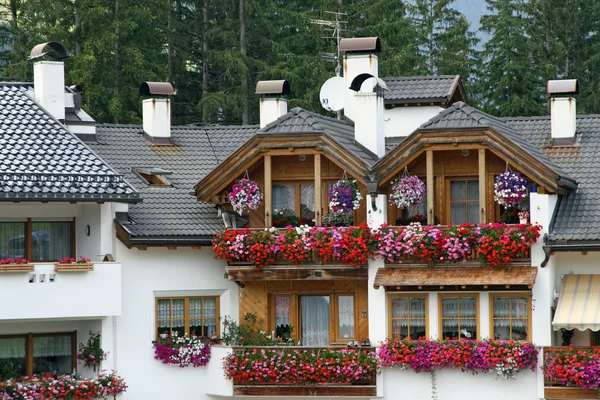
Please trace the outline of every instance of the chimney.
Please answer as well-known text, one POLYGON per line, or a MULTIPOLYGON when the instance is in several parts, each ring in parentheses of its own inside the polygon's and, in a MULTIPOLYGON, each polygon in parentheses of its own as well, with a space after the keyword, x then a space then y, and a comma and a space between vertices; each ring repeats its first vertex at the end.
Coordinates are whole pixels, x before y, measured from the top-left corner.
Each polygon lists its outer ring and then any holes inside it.
POLYGON ((351 120, 355 121, 355 110, 360 109, 354 105, 355 92, 349 89, 351 84, 356 77, 363 73, 371 74, 374 78, 378 78, 378 59, 375 53, 382 51, 379 37, 367 37, 365 38, 348 38, 340 40, 340 51, 345 52, 344 69, 343 75, 346 89, 344 103, 344 115, 351 120))
POLYGON ((287 113, 287 99, 280 96, 289 95, 291 92, 289 82, 286 80, 272 80, 270 81, 261 81, 257 82, 255 94, 263 95, 265 96, 260 98, 260 127, 261 129, 270 123, 287 113))
POLYGON ((355 140, 380 158, 385 155, 384 109, 383 91, 388 89, 384 81, 368 73, 362 73, 355 77, 350 86, 350 90, 354 91, 354 106, 356 111, 354 120, 355 140))
POLYGON ((174 90, 171 84, 167 82, 145 82, 140 85, 139 92, 139 96, 151 96, 151 98, 144 99, 142 103, 143 119, 143 128, 145 137, 154 144, 171 144, 171 106, 169 96, 174 95, 174 90))
POLYGON ((550 96, 551 122, 551 135, 553 144, 573 144, 575 139, 576 129, 576 101, 574 97, 569 97, 579 93, 579 85, 576 79, 570 80, 552 80, 547 82, 547 92, 550 96), (563 97, 554 97, 558 95, 563 97))
POLYGON ((59 42, 47 42, 35 46, 31 51, 29 60, 34 60, 34 99, 51 114, 56 119, 65 121, 65 77, 64 64, 63 60, 67 57, 66 49, 59 42))

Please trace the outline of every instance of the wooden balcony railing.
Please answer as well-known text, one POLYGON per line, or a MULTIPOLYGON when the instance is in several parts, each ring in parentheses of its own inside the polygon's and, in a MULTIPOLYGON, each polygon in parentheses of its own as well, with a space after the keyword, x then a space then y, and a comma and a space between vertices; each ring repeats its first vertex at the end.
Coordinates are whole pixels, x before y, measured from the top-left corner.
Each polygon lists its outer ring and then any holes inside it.
POLYGON ((224 359, 225 375, 233 380, 234 396, 336 396, 373 397, 377 395, 376 382, 377 371, 375 349, 369 348, 348 349, 344 347, 334 348, 284 346, 286 347, 243 347, 233 348, 233 353, 224 359))

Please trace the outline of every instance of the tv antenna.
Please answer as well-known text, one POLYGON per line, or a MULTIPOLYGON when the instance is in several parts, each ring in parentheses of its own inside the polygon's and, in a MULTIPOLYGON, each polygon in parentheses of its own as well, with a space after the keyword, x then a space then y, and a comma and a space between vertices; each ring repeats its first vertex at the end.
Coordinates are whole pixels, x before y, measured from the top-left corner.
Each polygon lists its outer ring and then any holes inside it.
POLYGON ((340 41, 344 31, 345 33, 348 21, 342 19, 348 16, 348 14, 344 12, 325 11, 326 14, 330 14, 333 18, 331 20, 319 19, 311 19, 309 23, 325 27, 325 31, 330 34, 327 36, 323 36, 324 39, 336 39, 336 53, 322 53, 321 56, 325 61, 333 62, 336 64, 335 71, 337 77, 341 76, 340 49, 340 41))

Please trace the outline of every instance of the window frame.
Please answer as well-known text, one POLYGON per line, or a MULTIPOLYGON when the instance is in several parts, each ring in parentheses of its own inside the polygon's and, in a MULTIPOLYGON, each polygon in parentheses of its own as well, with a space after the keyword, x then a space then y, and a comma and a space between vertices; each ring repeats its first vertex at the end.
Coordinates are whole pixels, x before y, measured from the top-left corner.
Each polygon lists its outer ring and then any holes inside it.
MULTIPOLYGON (((478 176, 459 176, 457 177, 448 177, 446 180, 446 200, 447 220, 448 224, 452 224, 452 220, 451 207, 452 203, 464 203, 466 208, 466 214, 468 218, 468 204, 470 203, 479 202, 479 194, 475 200, 469 200, 468 191, 468 181, 476 181, 480 184, 478 176), (463 181, 467 183, 466 190, 465 194, 466 200, 452 201, 451 196, 451 181, 463 181)), ((481 220, 481 205, 479 205, 478 210, 478 217, 479 221, 475 222, 468 222, 474 224, 479 224, 481 220)))
POLYGON ((269 315, 268 327, 271 332, 275 332, 275 297, 290 297, 290 324, 293 328, 291 337, 297 342, 301 340, 301 303, 300 298, 304 296, 325 296, 329 297, 329 345, 346 344, 352 340, 358 340, 359 330, 359 312, 358 295, 357 291, 346 290, 330 292, 325 291, 307 292, 268 292, 268 317, 269 315), (352 296, 354 299, 354 337, 350 338, 341 338, 339 334, 339 318, 338 309, 340 296, 352 296))
MULTIPOLYGON (((397 320, 402 318, 393 318, 393 299, 400 298, 406 298, 410 300, 412 298, 420 298, 425 300, 425 337, 428 338, 430 337, 429 330, 429 296, 426 294, 402 293, 389 293, 388 296, 388 334, 390 339, 394 339, 393 336, 393 320, 397 320)), ((411 318, 409 313, 408 324, 409 322, 409 333, 410 331, 410 322, 411 318)), ((418 339, 417 337, 412 339, 418 339)))
MULTIPOLYGON (((19 338, 25 338, 25 352, 26 376, 33 376, 33 337, 47 337, 64 336, 71 337, 71 370, 77 371, 77 331, 68 331, 66 332, 34 333, 31 332, 23 334, 16 334, 0 335, 0 339, 19 338)), ((48 373, 53 371, 44 371, 48 373)))
MULTIPOLYGON (((507 297, 511 298, 511 316, 508 318, 497 318, 500 319, 509 319, 510 323, 510 335, 512 338, 512 298, 527 298, 528 302, 528 317, 527 328, 528 336, 527 340, 518 340, 524 342, 531 342, 532 326, 532 292, 510 292, 506 293, 500 292, 489 292, 489 303, 490 337, 495 339, 494 322, 494 301, 495 297, 507 297)), ((515 318, 520 320, 523 318, 515 318)))
MULTIPOLYGON (((459 299, 462 297, 474 297, 476 302, 476 317, 475 315, 476 324, 477 338, 470 338, 480 340, 481 335, 480 320, 480 302, 479 293, 467 293, 446 292, 442 293, 438 293, 438 336, 441 340, 445 340, 443 333, 443 319, 455 319, 453 318, 443 318, 442 298, 447 297, 458 297, 459 299)), ((458 330, 460 333, 460 321, 461 319, 459 315, 456 319, 459 321, 458 330)))
POLYGON ((33 260, 33 242, 32 238, 33 228, 33 223, 69 223, 70 227, 70 232, 69 236, 70 244, 70 254, 67 256, 71 258, 76 258, 76 217, 72 217, 70 220, 65 218, 64 220, 51 220, 37 219, 33 222, 32 218, 28 218, 24 221, 0 221, 0 224, 9 223, 20 223, 24 224, 24 249, 25 253, 24 256, 30 263, 38 263, 55 262, 58 260, 49 259, 37 260, 33 260))
MULTIPOLYGON (((170 297, 155 297, 155 336, 157 340, 159 337, 159 327, 158 308, 159 300, 170 300, 170 321, 172 324, 172 301, 184 299, 184 332, 189 335, 190 329, 190 320, 191 322, 189 306, 191 299, 209 299, 215 299, 216 305, 216 335, 217 339, 220 338, 220 296, 174 296, 170 297)), ((169 328, 169 334, 172 334, 172 325, 169 328)), ((202 318, 201 321, 207 318, 202 318)))

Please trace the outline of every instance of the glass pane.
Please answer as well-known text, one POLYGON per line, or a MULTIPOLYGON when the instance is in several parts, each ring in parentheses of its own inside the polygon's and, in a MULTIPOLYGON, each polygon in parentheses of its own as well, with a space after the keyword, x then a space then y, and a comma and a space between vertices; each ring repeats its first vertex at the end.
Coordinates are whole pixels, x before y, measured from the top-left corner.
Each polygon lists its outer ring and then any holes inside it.
POLYGON ((191 298, 189 301, 189 318, 192 319, 198 319, 202 318, 202 299, 200 298, 191 298))
POLYGON ((176 333, 180 336, 185 335, 185 324, 184 320, 185 316, 185 299, 172 299, 172 319, 173 317, 172 326, 172 334, 176 333))
POLYGON ((329 321, 330 301, 329 296, 303 296, 301 299, 301 331, 302 345, 307 346, 313 346, 317 347, 329 345, 329 321))
POLYGON ((282 213, 282 215, 296 215, 296 199, 295 184, 275 184, 272 186, 273 208, 273 213, 282 213))
POLYGON ((471 200, 475 200, 479 198, 479 184, 478 180, 469 180, 467 184, 468 186, 468 199, 471 200))
POLYGON ((460 297, 460 318, 476 318, 476 299, 473 297, 460 297))
POLYGON ((512 300, 512 318, 528 318, 528 299, 523 297, 513 297, 512 300))
POLYGON ((176 334, 175 333, 179 336, 183 336, 185 333, 185 322, 182 318, 182 320, 173 320, 172 330, 172 334, 176 334))
POLYGON ((14 223, 0 223, 0 259, 12 258, 13 259, 26 257, 25 240, 25 223, 21 222, 16 222, 14 223))
POLYGON ((426 314, 425 305, 425 299, 423 298, 411 298, 410 301, 410 313, 411 319, 425 319, 425 312, 426 314))
POLYGON ((477 224, 480 222, 479 202, 477 201, 475 202, 468 202, 467 205, 467 212, 468 214, 466 222, 477 224))
POLYGON ((204 314, 203 318, 215 318, 217 317, 216 312, 216 299, 214 298, 205 298, 203 302, 204 306, 203 309, 204 314))
POLYGON ((426 338, 426 333, 424 320, 411 320, 410 333, 410 337, 414 339, 425 338, 426 338))
POLYGON ((301 199, 300 212, 300 218, 307 220, 302 222, 311 222, 315 217, 315 201, 314 184, 300 184, 300 195, 301 199))
POLYGON ((506 318, 510 317, 510 297, 494 297, 493 314, 493 318, 506 318))
POLYGON ((46 337, 33 337, 33 373, 36 374, 48 372, 61 375, 64 374, 71 374, 73 370, 72 359, 72 338, 69 336, 50 336, 46 337))
POLYGON ((398 320, 393 320, 392 323, 392 336, 394 339, 399 338, 397 339, 402 339, 408 336, 408 320, 404 320, 400 319, 398 320))
POLYGON ((510 338, 510 320, 506 319, 495 319, 494 322, 494 339, 501 340, 509 340, 510 338))
POLYGON ((203 329, 204 335, 213 339, 217 337, 216 320, 217 319, 206 319, 204 320, 203 329))
POLYGON ((466 194, 466 190, 467 190, 466 186, 466 181, 451 181, 450 183, 451 201, 461 200, 465 200, 467 199, 466 194))
POLYGON ((275 318, 275 325, 276 337, 281 338, 289 337, 291 333, 291 324, 290 320, 291 310, 291 300, 289 296, 274 296, 275 318))
POLYGON ((203 325, 202 320, 190 320, 190 335, 201 336, 205 336, 203 329, 203 325))
POLYGON ((458 318, 458 298, 454 297, 443 297, 442 300, 442 318, 454 318, 452 319, 458 318))
POLYGON ((0 338, 0 380, 5 380, 26 375, 26 338, 0 338))
POLYGON ((511 340, 528 340, 528 320, 514 319, 512 321, 512 335, 511 340))
POLYGON ((338 296, 338 317, 339 325, 338 327, 339 331, 338 333, 339 337, 344 339, 349 338, 354 338, 354 296, 338 296))
POLYGON ((452 340, 457 339, 459 338, 458 333, 458 325, 451 324, 447 323, 450 321, 444 320, 442 326, 442 338, 444 339, 448 339, 452 340))
POLYGON ((58 260, 58 259, 71 256, 71 222, 32 222, 32 258, 34 261, 47 260, 58 260))
POLYGON ((451 225, 459 225, 463 223, 467 222, 466 203, 464 202, 451 202, 450 205, 451 211, 450 209, 451 215, 451 225))
POLYGON ((392 301, 392 319, 399 318, 408 318, 409 314, 409 298, 394 298, 392 301))

